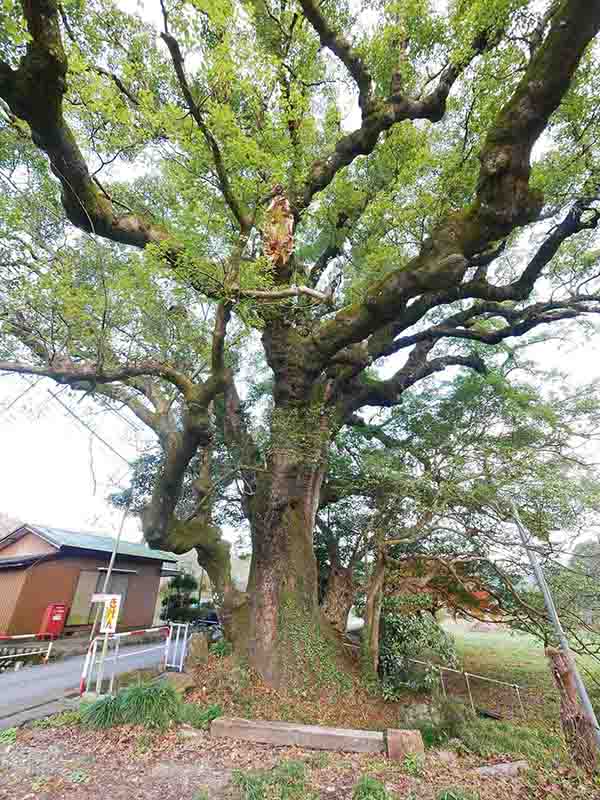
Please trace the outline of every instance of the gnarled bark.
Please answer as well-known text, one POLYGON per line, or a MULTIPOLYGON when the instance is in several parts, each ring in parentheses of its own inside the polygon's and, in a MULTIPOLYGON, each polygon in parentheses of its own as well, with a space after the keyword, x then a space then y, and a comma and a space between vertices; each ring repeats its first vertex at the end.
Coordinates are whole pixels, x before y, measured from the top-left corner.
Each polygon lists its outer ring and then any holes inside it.
POLYGON ((284 629, 292 615, 318 628, 319 614, 317 587, 317 568, 313 545, 313 531, 324 467, 321 463, 311 463, 285 447, 283 442, 277 441, 273 446, 269 462, 269 474, 258 483, 253 526, 253 551, 251 574, 249 660, 266 681, 274 685, 279 685, 294 666, 283 662, 282 641, 302 633, 284 629))

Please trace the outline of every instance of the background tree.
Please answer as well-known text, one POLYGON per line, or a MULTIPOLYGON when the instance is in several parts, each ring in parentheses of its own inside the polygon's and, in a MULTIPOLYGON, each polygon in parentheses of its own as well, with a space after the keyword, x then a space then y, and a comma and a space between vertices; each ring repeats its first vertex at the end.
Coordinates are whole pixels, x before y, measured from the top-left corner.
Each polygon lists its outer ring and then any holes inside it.
POLYGON ((193 600, 192 595, 199 590, 198 582, 193 575, 183 572, 171 578, 162 597, 161 603, 162 607, 161 618, 168 620, 187 622, 192 618, 191 607, 193 600))
POLYGON ((594 95, 599 65, 593 41, 600 26, 600 7, 583 0, 451 3, 439 9, 425 0, 369 4, 220 0, 207 4, 162 0, 160 17, 141 18, 104 3, 9 0, 0 29, 0 99, 2 103, 2 338, 0 370, 52 378, 136 414, 155 434, 162 450, 160 473, 142 516, 147 542, 179 553, 194 547, 229 595, 226 554, 214 516, 213 462, 217 429, 233 466, 252 540, 247 633, 250 662, 274 685, 299 672, 307 655, 289 647, 288 621, 322 633, 313 532, 332 443, 361 409, 402 407, 404 392, 425 378, 453 366, 486 372, 496 345, 550 323, 594 314, 600 309, 596 250, 598 125, 594 95), (266 375, 270 393, 262 422, 248 418, 238 386, 266 375), (176 513, 187 470, 194 458, 200 465, 193 485, 195 509, 182 518, 176 513), (544 151, 532 164, 532 151, 543 135, 544 151), (260 346, 260 368, 248 367, 260 346))

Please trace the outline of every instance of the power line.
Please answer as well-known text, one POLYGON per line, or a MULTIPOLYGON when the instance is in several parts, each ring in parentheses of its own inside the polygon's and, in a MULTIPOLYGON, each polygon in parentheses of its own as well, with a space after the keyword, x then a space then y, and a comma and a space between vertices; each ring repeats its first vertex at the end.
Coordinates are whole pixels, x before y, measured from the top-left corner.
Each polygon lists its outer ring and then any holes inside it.
POLYGON ((40 382, 41 378, 38 378, 33 382, 22 392, 15 398, 4 408, 2 410, 2 415, 4 415, 32 389, 40 382))
POLYGON ((59 403, 62 407, 94 436, 100 441, 119 458, 130 467, 132 466, 131 462, 121 454, 108 442, 102 437, 86 422, 82 419, 58 397, 58 394, 54 394, 48 389, 49 395, 59 403))

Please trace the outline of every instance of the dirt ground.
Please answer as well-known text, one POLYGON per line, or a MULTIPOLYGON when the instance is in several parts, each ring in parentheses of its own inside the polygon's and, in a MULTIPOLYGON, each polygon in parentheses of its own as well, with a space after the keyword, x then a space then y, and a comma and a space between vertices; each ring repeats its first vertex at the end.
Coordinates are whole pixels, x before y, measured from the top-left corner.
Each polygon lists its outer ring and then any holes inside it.
POLYGON ((481 778, 473 769, 484 762, 479 758, 429 751, 417 776, 404 764, 394 763, 376 756, 330 753, 256 745, 230 740, 211 740, 207 732, 188 739, 176 728, 164 734, 150 734, 143 729, 126 727, 97 732, 76 726, 61 728, 32 728, 19 730, 15 743, 0 745, 0 799, 5 800, 58 800, 63 797, 72 800, 128 800, 140 798, 147 800, 195 800, 204 789, 210 800, 236 800, 240 797, 230 783, 235 770, 268 769, 287 758, 306 762, 311 786, 322 800, 351 800, 354 785, 362 774, 370 774, 382 780, 394 798, 405 800, 435 800, 442 790, 457 787, 481 800, 515 799, 556 800, 563 797, 587 799, 600 798, 600 790, 578 784, 574 775, 554 771, 546 777, 538 770, 518 778, 481 778))

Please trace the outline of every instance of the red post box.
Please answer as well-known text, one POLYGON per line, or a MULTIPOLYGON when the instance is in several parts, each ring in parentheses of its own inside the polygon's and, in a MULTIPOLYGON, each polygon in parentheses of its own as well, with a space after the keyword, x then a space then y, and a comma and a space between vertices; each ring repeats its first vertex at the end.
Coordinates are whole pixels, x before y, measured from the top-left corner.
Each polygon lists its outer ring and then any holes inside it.
POLYGON ((62 633, 67 619, 68 607, 65 603, 50 603, 45 610, 38 635, 38 638, 49 638, 53 639, 59 637, 62 633))

